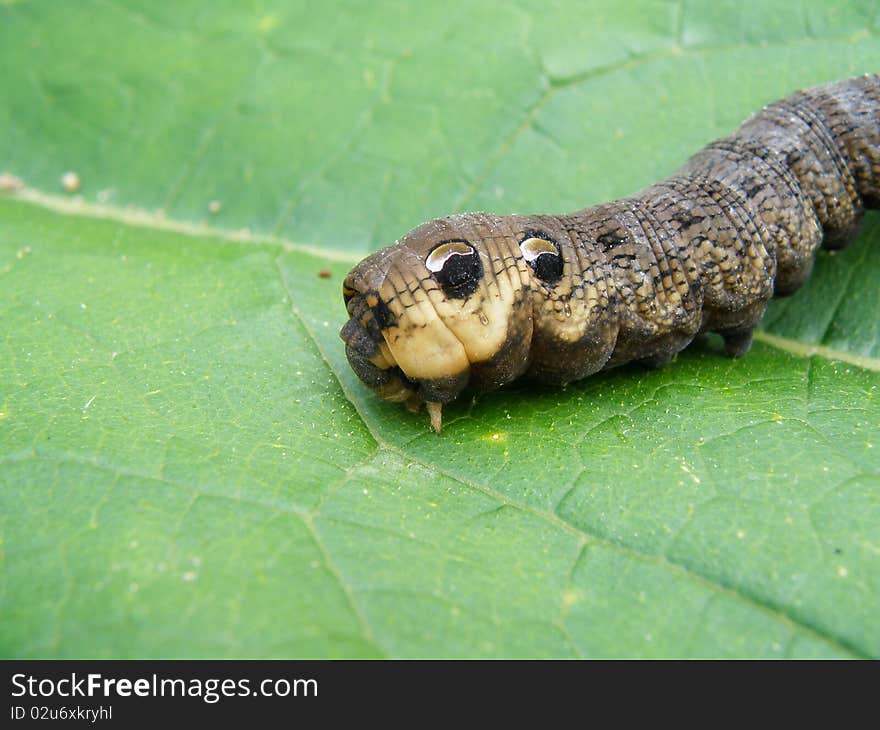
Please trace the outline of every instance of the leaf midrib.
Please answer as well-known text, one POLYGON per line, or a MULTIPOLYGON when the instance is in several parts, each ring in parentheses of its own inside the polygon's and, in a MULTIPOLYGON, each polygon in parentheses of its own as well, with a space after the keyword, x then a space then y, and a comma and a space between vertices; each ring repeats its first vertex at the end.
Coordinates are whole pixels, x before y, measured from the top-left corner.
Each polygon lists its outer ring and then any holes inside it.
MULTIPOLYGON (((254 233, 245 228, 234 230, 167 218, 163 215, 133 206, 122 208, 88 202, 78 198, 73 198, 47 193, 28 187, 4 195, 0 192, 0 197, 27 203, 59 214, 118 222, 131 227, 164 231, 196 238, 214 237, 226 242, 260 245, 304 253, 326 261, 356 264, 362 259, 363 255, 321 248, 288 240, 279 236, 254 233)), ((755 331, 755 339, 772 347, 800 357, 820 357, 826 360, 845 362, 866 370, 880 372, 880 358, 835 349, 775 335, 760 329, 755 331)))

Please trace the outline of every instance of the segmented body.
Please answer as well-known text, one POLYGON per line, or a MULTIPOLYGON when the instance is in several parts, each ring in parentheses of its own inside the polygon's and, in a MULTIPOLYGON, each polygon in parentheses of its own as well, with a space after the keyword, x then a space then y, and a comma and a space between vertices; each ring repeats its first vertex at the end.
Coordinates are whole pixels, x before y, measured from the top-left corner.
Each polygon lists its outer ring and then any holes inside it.
POLYGON ((857 235, 865 208, 880 205, 880 77, 868 75, 800 91, 759 111, 728 136, 706 146, 668 178, 629 197, 561 216, 497 216, 478 212, 429 221, 355 267, 345 281, 345 296, 351 318, 342 332, 349 360, 361 379, 387 399, 445 404, 467 388, 492 389, 525 374, 560 385, 626 362, 664 363, 705 330, 722 334, 729 355, 744 355, 771 296, 791 294, 808 278, 818 246, 840 248, 857 235))

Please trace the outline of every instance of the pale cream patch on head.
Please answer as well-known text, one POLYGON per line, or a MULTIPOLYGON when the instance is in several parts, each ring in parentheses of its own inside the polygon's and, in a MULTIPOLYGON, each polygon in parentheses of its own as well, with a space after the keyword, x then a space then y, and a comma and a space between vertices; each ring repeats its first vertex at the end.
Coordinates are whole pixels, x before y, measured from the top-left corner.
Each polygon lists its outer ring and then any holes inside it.
POLYGON ((388 274, 389 291, 382 294, 397 322, 383 331, 390 355, 407 376, 414 379, 429 379, 453 376, 466 371, 469 366, 468 357, 461 343, 438 315, 422 288, 409 292, 406 277, 394 266, 388 274))
MULTIPOLYGON (((441 318, 462 344, 471 363, 484 362, 496 355, 507 339, 513 316, 515 293, 507 276, 501 275, 494 277, 488 273, 484 273, 483 279, 474 293, 463 299, 449 298, 441 288, 428 292, 429 299, 441 318)), ((492 261, 484 258, 483 265, 484 272, 491 271, 492 261)))
POLYGON ((591 325, 593 307, 597 300, 595 291, 588 292, 582 299, 574 295, 574 287, 568 272, 571 264, 565 261, 565 269, 562 277, 553 290, 554 296, 549 296, 540 290, 544 286, 530 269, 529 272, 533 280, 532 291, 532 300, 536 327, 552 333, 555 338, 562 342, 575 343, 582 339, 591 325))

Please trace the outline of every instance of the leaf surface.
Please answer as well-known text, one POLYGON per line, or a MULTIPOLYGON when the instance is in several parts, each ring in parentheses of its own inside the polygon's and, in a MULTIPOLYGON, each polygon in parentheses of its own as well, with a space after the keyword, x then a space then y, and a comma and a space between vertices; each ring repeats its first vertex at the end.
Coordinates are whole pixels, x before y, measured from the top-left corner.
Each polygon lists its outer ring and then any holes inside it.
POLYGON ((845 252, 820 253, 811 282, 794 297, 774 302, 750 355, 728 361, 710 341, 655 372, 625 367, 556 391, 515 386, 447 409, 444 433, 435 437, 424 419, 375 399, 349 370, 337 333, 344 317, 339 285, 351 263, 429 217, 465 210, 565 212, 631 192, 667 174, 704 143, 727 132, 758 107, 797 88, 878 69, 878 12, 874 3, 764 3, 753 9, 726 3, 344 3, 326 7, 278 2, 188 4, 103 0, 73 4, 0 2, 0 58, 8 72, 0 89, 0 169, 19 176, 28 187, 0 201, 0 655, 8 657, 446 657, 771 657, 880 656, 880 298, 880 215, 868 214, 862 236, 845 252), (82 189, 64 198, 59 180, 68 169, 78 173, 82 189))

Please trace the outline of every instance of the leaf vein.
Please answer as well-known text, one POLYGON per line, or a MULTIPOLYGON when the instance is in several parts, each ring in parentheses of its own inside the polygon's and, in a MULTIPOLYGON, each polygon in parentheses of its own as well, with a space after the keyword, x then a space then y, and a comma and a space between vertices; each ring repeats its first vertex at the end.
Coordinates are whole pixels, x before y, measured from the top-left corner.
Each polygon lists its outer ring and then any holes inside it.
POLYGON ((439 473, 465 486, 475 490, 501 503, 536 517, 575 537, 580 545, 592 542, 620 551, 634 559, 652 564, 691 580, 714 592, 724 594, 764 612, 792 628, 826 641, 842 651, 864 658, 866 654, 860 649, 849 644, 845 639, 831 635, 792 614, 785 608, 743 592, 736 587, 713 579, 694 570, 686 564, 672 560, 666 556, 641 552, 636 549, 584 530, 553 513, 513 499, 490 486, 448 471, 399 448, 395 445, 386 441, 364 410, 357 395, 350 390, 322 348, 319 340, 311 330, 296 305, 293 293, 287 283, 280 265, 280 260, 276 259, 279 275, 290 300, 291 309, 314 344, 342 391, 358 412, 365 426, 378 445, 426 468, 439 473))

